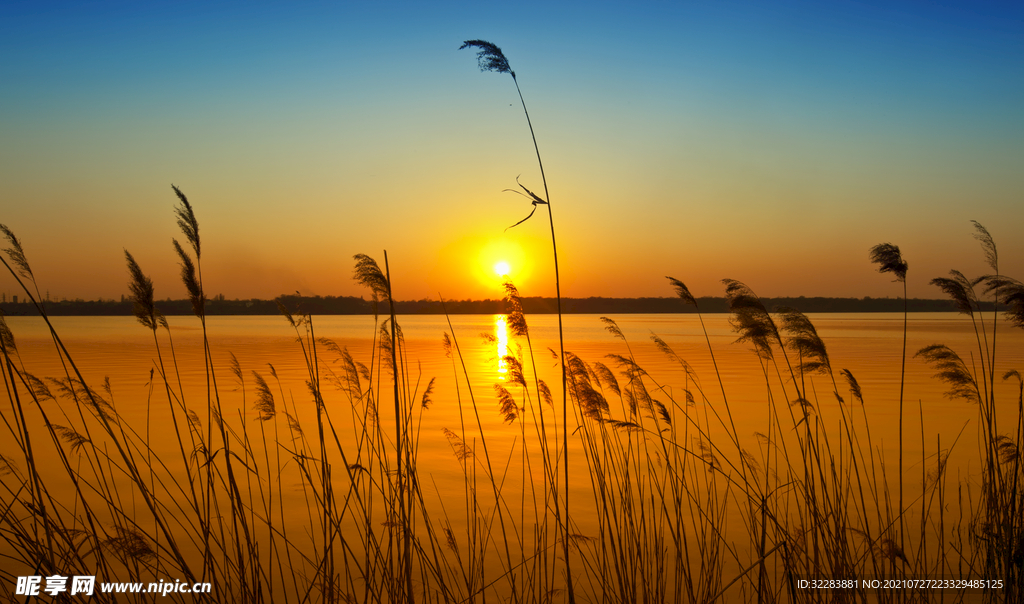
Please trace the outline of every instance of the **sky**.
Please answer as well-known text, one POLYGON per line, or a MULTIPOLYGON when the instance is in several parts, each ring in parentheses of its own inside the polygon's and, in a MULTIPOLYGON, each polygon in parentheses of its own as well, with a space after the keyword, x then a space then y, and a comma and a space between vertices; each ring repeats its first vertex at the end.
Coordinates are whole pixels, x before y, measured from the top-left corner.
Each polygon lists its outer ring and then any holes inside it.
MULTIPOLYGON (((899 245, 909 266, 907 284, 910 297, 943 297, 929 281, 955 268, 973 276, 988 272, 971 220, 985 224, 998 244, 1001 272, 1024 279, 1024 10, 1020 4, 933 2, 682 2, 493 3, 7 2, 0 4, 0 220, 20 238, 41 289, 53 298, 115 299, 128 292, 124 249, 130 251, 155 284, 157 299, 185 297, 174 252, 176 185, 189 197, 201 225, 203 278, 208 295, 269 298, 298 291, 304 295, 370 295, 352 279, 354 253, 388 260, 396 299, 494 299, 503 293, 494 265, 502 261, 524 295, 554 295, 551 231, 545 206, 513 229, 533 208, 516 183, 544 195, 536 153, 513 80, 507 74, 481 73, 472 50, 458 50, 463 40, 482 39, 501 46, 519 80, 544 162, 564 296, 672 296, 666 275, 683 280, 696 296, 722 296, 724 278, 739 279, 763 296, 896 297, 903 289, 868 262, 869 247, 886 241, 899 245)), ((0 293, 18 294, 13 278, 0 276, 0 293)))

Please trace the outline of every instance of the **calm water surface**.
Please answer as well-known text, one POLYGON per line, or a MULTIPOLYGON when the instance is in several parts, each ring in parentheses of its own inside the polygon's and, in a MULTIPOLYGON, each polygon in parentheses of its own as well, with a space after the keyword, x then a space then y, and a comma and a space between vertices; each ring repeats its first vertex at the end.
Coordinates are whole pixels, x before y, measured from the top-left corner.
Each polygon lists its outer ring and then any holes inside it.
MULTIPOLYGON (((475 402, 493 459, 509 464, 511 474, 527 472, 516 460, 517 443, 536 434, 536 408, 523 414, 522 425, 509 425, 499 413, 494 384, 507 384, 508 368, 502 357, 527 344, 507 331, 503 315, 452 316, 451 327, 443 316, 399 317, 406 344, 405 361, 418 402, 430 379, 435 379, 428 409, 417 405, 415 422, 419 430, 418 467, 431 483, 422 489, 449 518, 459 519, 460 508, 444 508, 445 494, 463 487, 462 470, 443 429, 465 434, 466 444, 477 448, 480 430, 467 418, 475 402), (442 347, 442 334, 453 333, 467 364, 469 387, 442 347)), ((707 315, 704 319, 722 383, 721 389, 703 331, 696 315, 613 315, 627 340, 613 338, 596 315, 565 316, 565 348, 589 363, 604 363, 624 381, 618 363, 607 355, 633 356, 663 390, 650 386, 653 395, 667 405, 677 422, 686 408, 709 418, 708 410, 722 414, 724 388, 743 447, 758 450, 757 432, 768 432, 769 388, 779 398, 782 384, 792 392, 792 384, 772 366, 765 367, 747 344, 737 344, 727 315, 707 315), (658 334, 694 369, 695 377, 687 378, 678 361, 660 352, 650 338, 658 334), (687 408, 684 389, 695 393, 696 404, 687 408)), ((979 361, 978 344, 970 318, 952 313, 915 314, 909 318, 904 401, 904 470, 918 480, 908 482, 908 499, 920 494, 920 475, 935 464, 935 451, 953 446, 950 462, 960 480, 969 480, 978 470, 978 410, 971 404, 944 397, 945 386, 931 376, 936 372, 913 354, 924 346, 943 342, 959 352, 969 366, 979 361)), ((168 403, 153 335, 130 317, 54 317, 53 322, 87 382, 97 389, 108 377, 115 409, 164 457, 172 461, 177 451, 173 432, 168 429, 168 403)), ((307 347, 300 346, 294 329, 281 317, 214 317, 207 318, 217 385, 226 417, 255 439, 259 424, 254 406, 254 371, 269 381, 278 399, 309 433, 315 426, 315 408, 305 383, 307 347), (232 354, 243 372, 241 381, 231 372, 232 354), (272 379, 271 366, 281 382, 272 379)), ((884 457, 892 484, 897 456, 903 316, 899 314, 821 314, 810 316, 828 349, 846 411, 862 426, 866 415, 876 453, 884 457), (837 374, 848 368, 860 383, 864 398, 863 409, 837 374)), ((206 422, 206 378, 199 321, 191 317, 170 317, 173 353, 165 330, 158 331, 161 360, 169 374, 176 363, 186 404, 206 422)), ((556 316, 529 316, 533 353, 523 352, 528 370, 534 364, 555 395, 554 408, 541 405, 548 428, 561 421, 560 381, 555 352, 558 348, 556 316)), ((25 370, 39 377, 63 377, 64 369, 44 324, 38 318, 9 317, 25 370)), ((314 317, 314 336, 330 339, 364 365, 373 366, 374 318, 366 316, 314 317)), ((338 353, 321 343, 316 347, 327 408, 341 435, 355 442, 361 430, 347 395, 330 385, 330 375, 338 366, 338 353)), ((806 376, 805 389, 825 430, 838 433, 841 415, 829 376, 806 376)), ((996 376, 1013 369, 1024 370, 1024 332, 998 322, 996 376)), ((1018 385, 996 378, 1001 433, 1016 433, 1018 385)), ((585 531, 591 481, 581 460, 572 472, 570 496, 579 506, 580 530, 585 531)), ((293 505, 304 508, 298 476, 287 480, 293 505)), ((613 418, 626 419, 624 405, 606 389, 613 418)), ((382 394, 382 421, 393 421, 390 398, 382 394)), ((711 419, 710 437, 726 442, 725 431, 711 419)), ((524 490, 530 481, 524 477, 508 488, 524 490)), ((992 316, 983 317, 990 331, 992 316)), ((537 467, 529 469, 540 480, 537 467)))

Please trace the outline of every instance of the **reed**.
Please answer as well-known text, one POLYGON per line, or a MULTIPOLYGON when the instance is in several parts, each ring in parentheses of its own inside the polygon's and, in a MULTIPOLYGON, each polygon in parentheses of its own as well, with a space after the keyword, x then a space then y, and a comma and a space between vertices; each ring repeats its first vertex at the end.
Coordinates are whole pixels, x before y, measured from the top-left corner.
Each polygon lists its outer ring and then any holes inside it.
POLYGON ((569 400, 567 396, 568 383, 562 317, 558 256, 552 207, 542 159, 530 116, 515 73, 511 68, 508 60, 499 47, 492 43, 481 40, 466 40, 459 49, 473 48, 477 50, 478 65, 482 71, 492 71, 498 73, 507 73, 512 77, 523 108, 536 154, 544 192, 543 198, 535 194, 524 186, 519 185, 531 200, 533 208, 528 216, 512 226, 517 226, 532 217, 538 205, 544 205, 548 210, 554 265, 561 373, 563 410, 562 418, 563 432, 562 466, 566 488, 561 494, 561 500, 559 503, 559 490, 554 490, 556 510, 560 504, 564 515, 564 521, 561 527, 564 559, 566 567, 566 589, 570 602, 575 602, 574 590, 570 567, 569 510, 568 494, 569 470, 568 421, 569 400))

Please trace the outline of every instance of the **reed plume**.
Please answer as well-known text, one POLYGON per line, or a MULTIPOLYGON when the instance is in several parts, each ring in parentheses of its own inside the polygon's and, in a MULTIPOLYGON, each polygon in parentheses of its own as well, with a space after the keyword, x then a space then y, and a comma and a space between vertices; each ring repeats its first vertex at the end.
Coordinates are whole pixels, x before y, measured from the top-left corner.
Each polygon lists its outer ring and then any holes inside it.
POLYGON ((506 280, 503 284, 505 290, 506 312, 506 324, 515 336, 528 336, 528 326, 524 315, 521 295, 516 287, 510 280, 506 280))
POLYGON ((6 322, 2 311, 0 311, 0 344, 2 344, 5 353, 10 354, 17 352, 17 345, 13 333, 6 322))
POLYGON ((1005 314, 1014 326, 1024 329, 1024 282, 1008 277, 992 275, 984 277, 985 292, 996 295, 999 301, 1007 306, 1005 314))
POLYGON ((753 345, 756 352, 765 359, 773 358, 771 343, 778 343, 781 347, 782 341, 777 326, 765 307, 756 294, 747 285, 732 279, 725 279, 721 282, 726 285, 726 295, 732 314, 730 321, 735 331, 740 334, 736 342, 747 342, 753 345))
POLYGON ((882 243, 872 247, 869 254, 871 262, 879 265, 877 270, 881 273, 892 273, 898 282, 905 282, 908 269, 908 264, 902 257, 899 247, 890 243, 882 243))
POLYGON ((148 560, 156 558, 156 553, 142 532, 137 528, 128 528, 116 526, 114 535, 107 538, 104 543, 115 555, 123 556, 125 560, 148 560))
POLYGON ((253 376, 256 383, 256 402, 253 407, 258 413, 257 419, 261 421, 267 421, 273 419, 276 414, 276 408, 273 394, 264 378, 257 371, 252 371, 253 376))
POLYGON ((422 395, 421 400, 421 409, 429 409, 433 401, 431 397, 433 391, 436 378, 432 377, 429 381, 422 395))
POLYGON ((144 274, 132 255, 124 249, 129 272, 131 278, 129 282, 130 298, 133 304, 133 313, 141 324, 150 329, 155 331, 158 325, 156 310, 154 304, 154 287, 151 279, 144 274))
POLYGON ((187 198, 179 188, 172 184, 172 187, 181 204, 175 207, 175 214, 179 228, 180 228, 194 251, 197 261, 200 259, 201 251, 198 222, 193 209, 187 198))
POLYGON ((840 372, 846 380, 850 390, 854 397, 856 399, 863 405, 864 401, 861 387, 852 373, 849 369, 844 369, 840 372))
POLYGON ((974 238, 981 243, 987 264, 988 264, 997 275, 999 271, 998 266, 998 252, 993 238, 987 229, 982 225, 976 221, 971 221, 975 228, 974 238))
POLYGON ((972 281, 968 279, 958 270, 950 270, 951 278, 935 278, 930 281, 931 284, 937 286, 953 300, 960 313, 973 317, 978 301, 973 287, 979 283, 981 279, 972 281))
POLYGON ((686 285, 678 279, 666 276, 672 285, 678 297, 686 303, 697 307, 697 303, 696 300, 686 285))
POLYGON ((195 263, 190 256, 175 238, 172 242, 179 259, 182 280, 187 290, 194 314, 202 320, 205 316, 205 296, 202 290, 195 263))
POLYGON ((499 73, 509 73, 515 79, 515 73, 511 69, 507 59, 499 47, 489 42, 481 40, 468 40, 463 43, 459 50, 470 48, 477 48, 477 54, 478 66, 482 72, 491 71, 499 73))
POLYGON ((939 371, 934 376, 950 386, 945 394, 947 398, 965 400, 972 403, 981 403, 981 397, 978 384, 960 356, 946 345, 934 344, 920 349, 914 356, 921 357, 939 371))
POLYGON ((385 276, 374 259, 364 254, 357 254, 353 257, 356 262, 354 276, 356 282, 369 288, 376 299, 389 299, 389 285, 385 276))
POLYGON ((515 422, 519 416, 519 408, 516 403, 510 392, 499 384, 494 384, 494 389, 498 399, 499 405, 499 412, 504 417, 504 421, 510 424, 515 422))
POLYGON ((8 241, 9 247, 3 248, 3 251, 17 268, 20 275, 34 281, 34 276, 27 260, 21 243, 12 231, 6 225, 0 224, 0 231, 8 241))
POLYGON ((786 345, 792 350, 798 353, 800 360, 800 370, 809 373, 826 373, 831 374, 831 367, 826 347, 810 320, 802 313, 792 308, 785 308, 777 310, 782 320, 782 331, 789 335, 786 345))

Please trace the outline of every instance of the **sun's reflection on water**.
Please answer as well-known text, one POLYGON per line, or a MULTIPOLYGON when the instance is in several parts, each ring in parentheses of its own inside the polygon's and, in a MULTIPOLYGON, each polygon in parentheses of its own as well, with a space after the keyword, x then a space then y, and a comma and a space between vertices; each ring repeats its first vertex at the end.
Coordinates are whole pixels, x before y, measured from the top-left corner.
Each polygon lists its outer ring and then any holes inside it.
POLYGON ((495 315, 495 319, 494 323, 497 363, 497 371, 503 377, 507 372, 507 368, 505 356, 509 354, 508 341, 508 331, 506 315, 495 315))

